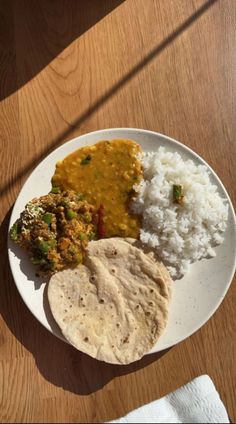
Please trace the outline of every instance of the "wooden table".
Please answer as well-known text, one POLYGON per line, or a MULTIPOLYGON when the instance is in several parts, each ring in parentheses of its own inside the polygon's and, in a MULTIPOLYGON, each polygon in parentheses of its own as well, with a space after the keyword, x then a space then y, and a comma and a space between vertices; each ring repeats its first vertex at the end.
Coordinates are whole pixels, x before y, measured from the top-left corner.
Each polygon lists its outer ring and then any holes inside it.
POLYGON ((212 378, 232 420, 236 420, 236 395, 235 391, 236 373, 236 328, 235 311, 236 285, 232 285, 223 303, 210 321, 194 335, 168 351, 146 357, 138 363, 124 367, 107 365, 93 360, 57 339, 43 328, 30 313, 19 296, 9 269, 6 242, 8 224, 12 206, 26 178, 38 162, 56 147, 75 136, 97 129, 111 127, 138 127, 157 131, 172 136, 196 151, 212 166, 222 180, 231 197, 235 202, 236 68, 236 0, 205 1, 199 0, 72 0, 63 1, 2 0, 0 6, 0 78, 1 213, 0 355, 0 422, 101 422, 114 419, 181 386, 197 376, 206 373, 212 378))

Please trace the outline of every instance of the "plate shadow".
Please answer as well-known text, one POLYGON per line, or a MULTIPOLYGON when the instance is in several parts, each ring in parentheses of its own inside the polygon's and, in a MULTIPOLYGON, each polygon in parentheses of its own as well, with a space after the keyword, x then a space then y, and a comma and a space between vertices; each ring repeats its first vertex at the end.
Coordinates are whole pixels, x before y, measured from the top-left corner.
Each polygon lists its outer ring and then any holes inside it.
POLYGON ((0 246, 2 254, 0 258, 0 267, 3 271, 0 283, 0 313, 10 331, 25 348, 32 353, 39 371, 44 378, 54 385, 76 394, 85 395, 95 392, 103 387, 110 381, 116 377, 132 373, 149 365, 160 358, 167 353, 170 349, 161 352, 148 355, 136 362, 129 365, 122 366, 109 364, 96 360, 78 351, 72 346, 54 336, 49 332, 37 321, 24 304, 20 296, 14 283, 8 261, 7 243, 8 229, 9 221, 12 209, 10 209, 4 219, 0 228, 0 246))

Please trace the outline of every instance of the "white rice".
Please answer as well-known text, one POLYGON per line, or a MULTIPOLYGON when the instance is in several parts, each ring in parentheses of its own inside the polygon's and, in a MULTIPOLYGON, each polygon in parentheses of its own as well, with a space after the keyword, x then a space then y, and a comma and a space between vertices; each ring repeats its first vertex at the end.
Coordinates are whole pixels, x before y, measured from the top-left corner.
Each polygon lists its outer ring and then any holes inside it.
POLYGON ((190 263, 205 257, 212 257, 216 255, 214 247, 223 241, 222 233, 226 230, 228 214, 228 205, 225 200, 220 197, 216 186, 211 183, 207 166, 197 165, 191 160, 184 161, 179 154, 167 151, 164 147, 160 147, 157 152, 148 152, 141 155, 144 177, 140 184, 134 187, 137 193, 137 197, 133 205, 133 211, 143 216, 140 238, 143 242, 156 249, 158 254, 166 265, 173 277, 179 278, 188 271, 190 263), (184 194, 184 203, 180 205, 173 202, 173 184, 182 185, 184 194))

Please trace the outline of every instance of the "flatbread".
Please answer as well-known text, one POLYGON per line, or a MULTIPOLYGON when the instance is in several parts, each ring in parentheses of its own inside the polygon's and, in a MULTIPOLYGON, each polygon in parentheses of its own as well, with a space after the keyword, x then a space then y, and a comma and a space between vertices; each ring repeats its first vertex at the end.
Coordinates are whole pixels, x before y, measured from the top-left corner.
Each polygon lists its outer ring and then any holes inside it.
POLYGON ((164 280, 167 287, 169 300, 170 298, 171 300, 173 281, 169 273, 169 272, 158 255, 155 249, 152 249, 149 245, 145 244, 140 240, 135 239, 131 238, 124 238, 123 240, 136 247, 140 249, 154 261, 155 261, 159 268, 159 271, 161 275, 164 280))
POLYGON ((166 283, 159 262, 123 239, 113 238, 91 242, 88 247, 85 264, 73 270, 69 269, 54 274, 50 280, 48 290, 49 302, 53 316, 60 327, 65 337, 73 346, 95 358, 109 363, 120 364, 127 364, 137 360, 150 351, 166 327, 170 294, 170 289, 166 283))

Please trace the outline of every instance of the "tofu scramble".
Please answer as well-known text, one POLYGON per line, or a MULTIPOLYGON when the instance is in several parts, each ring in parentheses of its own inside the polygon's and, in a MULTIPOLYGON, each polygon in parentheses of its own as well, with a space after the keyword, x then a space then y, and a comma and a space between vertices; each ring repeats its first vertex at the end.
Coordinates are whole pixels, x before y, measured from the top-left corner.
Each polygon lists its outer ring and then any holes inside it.
POLYGON ((129 210, 129 206, 134 194, 133 186, 141 181, 142 175, 142 171, 141 164, 137 157, 141 150, 140 146, 132 140, 120 139, 109 141, 101 141, 94 145, 81 148, 72 153, 57 163, 55 172, 52 179, 52 184, 55 188, 59 187, 62 190, 71 189, 82 193, 87 201, 100 211, 103 215, 104 221, 104 226, 102 230, 103 237, 111 237, 115 236, 139 238, 140 224, 140 218, 129 210))
POLYGON ((97 238, 97 229, 98 217, 93 206, 81 199, 81 194, 70 191, 66 191, 61 193, 51 193, 28 202, 19 219, 15 222, 10 231, 10 238, 29 252, 32 263, 39 266, 40 270, 47 273, 52 273, 68 267, 74 267, 81 263, 83 259, 85 249, 89 241, 97 238))

